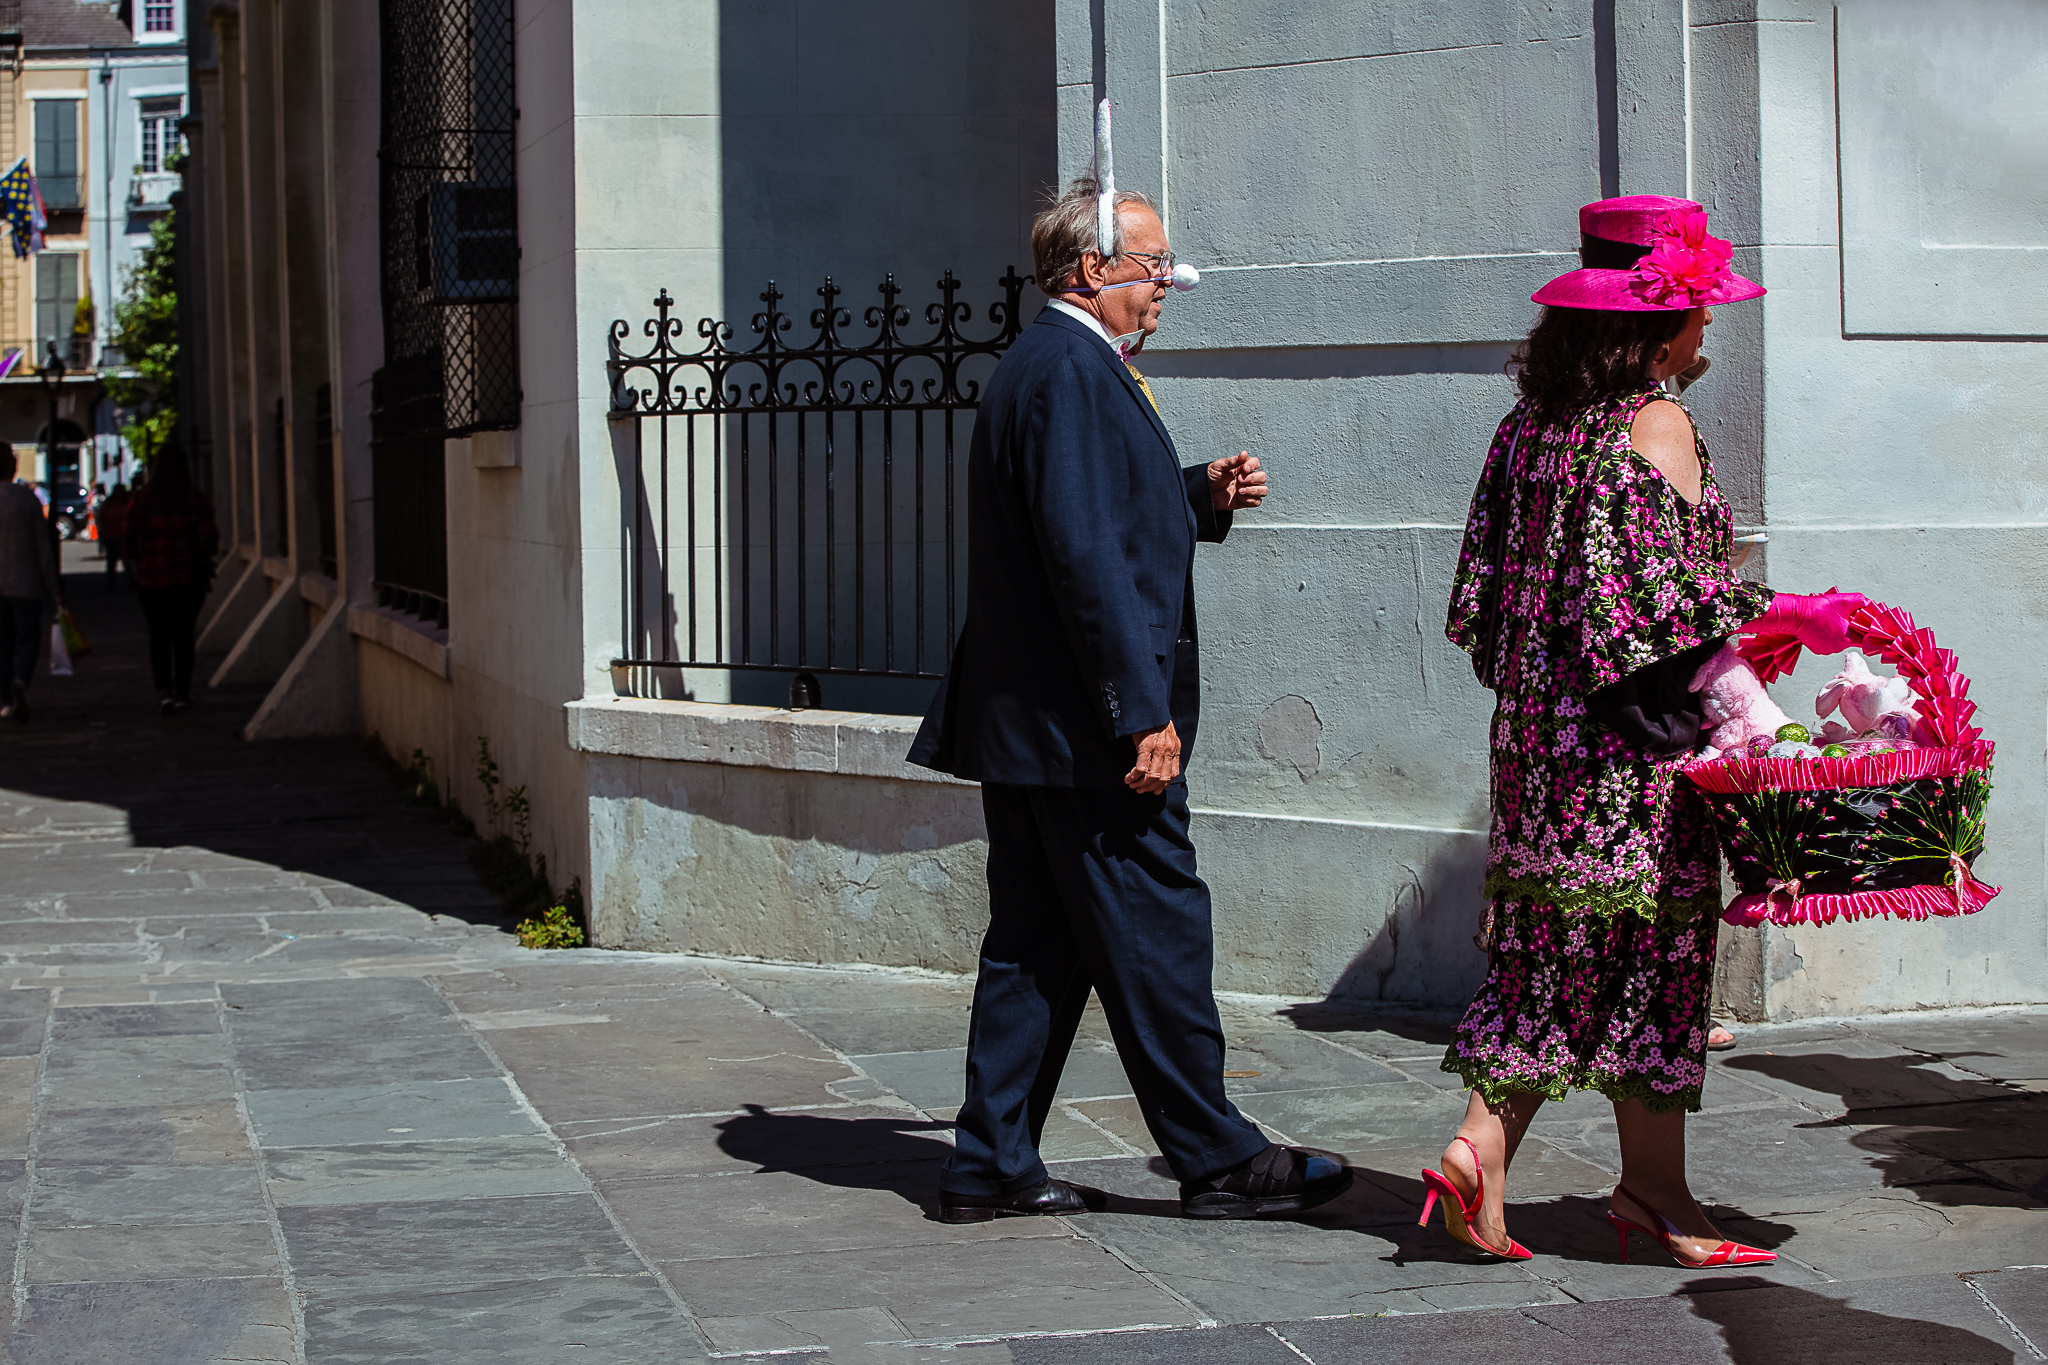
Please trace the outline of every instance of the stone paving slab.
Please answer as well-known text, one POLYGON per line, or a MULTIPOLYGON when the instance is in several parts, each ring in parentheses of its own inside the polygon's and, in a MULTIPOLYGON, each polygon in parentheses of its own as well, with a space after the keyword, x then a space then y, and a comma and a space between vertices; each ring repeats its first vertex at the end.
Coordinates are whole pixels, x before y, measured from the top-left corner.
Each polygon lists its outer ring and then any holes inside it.
POLYGON ((221 1278, 280 1278, 283 1266, 272 1228, 259 1217, 254 1221, 231 1223, 188 1223, 154 1226, 130 1222, 103 1226, 43 1228, 32 1232, 26 1240, 25 1280, 29 1283, 93 1283, 221 1278))
POLYGON ((308 1297, 304 1359, 336 1365, 395 1365, 399 1362, 473 1361, 493 1365, 559 1365, 566 1360, 588 1360, 593 1365, 667 1365, 705 1359, 708 1353, 692 1319, 650 1274, 517 1279, 479 1284, 381 1287, 359 1291, 331 1291, 308 1297))
POLYGON ((280 1279, 222 1278, 102 1283, 37 1284, 19 1296, 15 1329, 3 1344, 16 1365, 209 1365, 221 1361, 287 1364, 299 1360, 291 1296, 280 1279))

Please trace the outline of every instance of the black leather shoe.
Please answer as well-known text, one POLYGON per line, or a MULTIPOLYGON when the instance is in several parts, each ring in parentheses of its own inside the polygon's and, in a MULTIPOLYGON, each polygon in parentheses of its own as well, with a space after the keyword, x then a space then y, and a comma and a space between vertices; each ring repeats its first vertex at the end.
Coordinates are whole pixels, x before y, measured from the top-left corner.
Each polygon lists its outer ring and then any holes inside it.
POLYGON ((1271 1144, 1244 1163, 1203 1181, 1182 1183, 1181 1193, 1183 1215, 1194 1218, 1241 1219, 1299 1213, 1335 1198, 1350 1187, 1354 1174, 1339 1155, 1317 1149, 1271 1144))
POLYGON ((1039 1185, 1005 1196, 959 1195, 941 1191, 939 1221, 950 1224, 989 1222, 999 1216, 1055 1216, 1076 1214, 1106 1207, 1106 1196, 1101 1191, 1055 1179, 1049 1179, 1039 1185))

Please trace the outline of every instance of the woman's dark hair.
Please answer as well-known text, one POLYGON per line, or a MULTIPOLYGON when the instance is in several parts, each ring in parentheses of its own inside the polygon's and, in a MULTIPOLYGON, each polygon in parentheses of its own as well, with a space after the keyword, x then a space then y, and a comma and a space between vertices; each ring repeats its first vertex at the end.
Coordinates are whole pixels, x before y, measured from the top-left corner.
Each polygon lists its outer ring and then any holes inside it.
POLYGON ((1639 311, 1546 307, 1538 323, 1507 363, 1523 395, 1538 409, 1555 417, 1580 411, 1614 394, 1639 390, 1647 384, 1646 370, 1657 350, 1677 336, 1689 317, 1686 309, 1639 311))

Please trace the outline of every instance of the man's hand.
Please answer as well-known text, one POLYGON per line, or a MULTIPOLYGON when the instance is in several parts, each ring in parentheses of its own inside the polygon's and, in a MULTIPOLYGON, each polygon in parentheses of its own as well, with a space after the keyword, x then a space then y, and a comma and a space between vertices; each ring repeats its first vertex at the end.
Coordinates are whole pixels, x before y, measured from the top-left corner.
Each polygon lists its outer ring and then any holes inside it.
POLYGON ((1223 458, 1208 465, 1207 475, 1214 511, 1225 512, 1258 508, 1268 493, 1268 482, 1259 460, 1245 451, 1236 456, 1223 458))
POLYGON ((1136 765, 1124 779, 1127 785, 1140 794, 1158 794, 1180 776, 1181 743, 1173 724, 1169 721, 1165 725, 1137 734, 1136 765))

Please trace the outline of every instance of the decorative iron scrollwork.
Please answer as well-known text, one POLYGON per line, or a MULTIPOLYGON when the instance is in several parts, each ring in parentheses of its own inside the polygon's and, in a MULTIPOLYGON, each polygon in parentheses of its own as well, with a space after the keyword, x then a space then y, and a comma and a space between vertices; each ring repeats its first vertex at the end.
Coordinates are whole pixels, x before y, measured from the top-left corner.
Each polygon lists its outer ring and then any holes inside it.
POLYGON ((955 298, 961 286, 949 269, 937 285, 942 299, 924 309, 925 322, 938 330, 929 340, 914 343, 903 336, 911 311, 898 301, 902 290, 890 273, 878 288, 883 303, 864 309, 863 324, 876 335, 864 344, 848 343, 841 330, 851 325, 851 312, 837 303, 844 291, 829 276, 817 291, 823 305, 809 311, 809 325, 817 334, 809 345, 791 345, 785 338, 795 321, 781 305, 785 297, 772 279, 759 297, 766 306, 750 320, 759 341, 746 349, 733 348, 734 328, 707 317, 696 326, 703 345, 693 353, 677 347, 684 328, 666 288, 652 301, 657 313, 641 325, 652 345, 644 353, 630 354, 624 349, 634 330, 624 318, 610 324, 608 365, 614 418, 771 410, 789 412, 973 407, 978 401, 979 382, 961 379, 961 365, 976 357, 998 358, 1021 331, 1020 296, 1031 277, 1017 275, 1012 266, 1000 280, 1005 299, 988 306, 988 320, 999 328, 996 336, 975 340, 961 330, 973 321, 974 307, 955 298))

